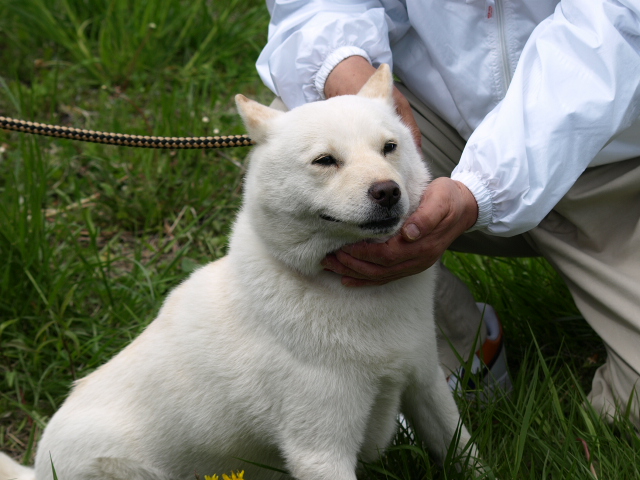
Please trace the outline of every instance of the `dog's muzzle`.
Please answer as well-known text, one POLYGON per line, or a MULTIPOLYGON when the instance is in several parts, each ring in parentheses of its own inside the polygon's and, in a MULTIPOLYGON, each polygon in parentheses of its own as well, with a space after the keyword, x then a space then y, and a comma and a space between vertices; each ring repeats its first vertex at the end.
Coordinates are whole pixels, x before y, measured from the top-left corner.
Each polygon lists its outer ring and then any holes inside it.
POLYGON ((373 233, 388 233, 396 228, 401 219, 400 217, 390 217, 384 219, 367 222, 360 225, 359 226, 361 229, 369 231, 373 233))

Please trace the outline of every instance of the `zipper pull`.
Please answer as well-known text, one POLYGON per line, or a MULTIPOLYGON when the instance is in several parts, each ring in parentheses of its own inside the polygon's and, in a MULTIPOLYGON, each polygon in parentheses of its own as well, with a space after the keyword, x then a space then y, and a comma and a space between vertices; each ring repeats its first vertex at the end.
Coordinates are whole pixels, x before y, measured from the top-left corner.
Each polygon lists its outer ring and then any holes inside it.
POLYGON ((486 0, 486 3, 487 19, 491 19, 494 15, 495 7, 495 0, 486 0))

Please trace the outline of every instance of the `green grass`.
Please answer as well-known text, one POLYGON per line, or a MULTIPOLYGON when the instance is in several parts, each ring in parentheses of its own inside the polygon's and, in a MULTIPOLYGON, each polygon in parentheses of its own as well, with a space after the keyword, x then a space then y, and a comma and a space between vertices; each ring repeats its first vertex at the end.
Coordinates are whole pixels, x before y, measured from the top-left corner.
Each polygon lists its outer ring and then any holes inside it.
MULTIPOLYGON (((32 137, 0 131, 0 414, 0 448, 30 464, 37 440, 48 419, 64 399, 72 381, 92 371, 132 340, 153 317, 166 293, 198 265, 224 255, 231 222, 239 204, 245 149, 202 152, 141 150, 32 137)), ((272 97, 258 78, 253 65, 266 38, 267 10, 259 1, 152 0, 132 3, 121 0, 5 0, 0 3, 0 115, 99 130, 141 134, 185 136, 244 133, 233 104, 233 95, 240 92, 268 103, 272 97)), ((621 419, 611 427, 582 405, 592 374, 605 357, 602 344, 579 316, 562 282, 544 261, 497 259, 447 253, 446 263, 470 285, 478 300, 494 304, 503 319, 515 389, 512 396, 483 406, 461 399, 460 406, 485 459, 499 478, 592 478, 581 439, 587 444, 598 478, 638 478, 640 444, 628 421, 621 419)), ((362 476, 378 479, 463 478, 450 463, 445 469, 436 466, 425 452, 404 441, 362 476)))

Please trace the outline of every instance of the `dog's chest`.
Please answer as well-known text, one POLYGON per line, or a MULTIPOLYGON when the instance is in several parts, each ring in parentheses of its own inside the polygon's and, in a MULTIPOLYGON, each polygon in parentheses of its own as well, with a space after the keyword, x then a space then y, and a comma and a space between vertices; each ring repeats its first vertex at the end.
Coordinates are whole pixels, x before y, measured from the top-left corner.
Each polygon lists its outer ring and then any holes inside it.
POLYGON ((404 369, 421 349, 435 347, 435 335, 432 317, 432 303, 433 277, 429 272, 380 288, 348 289, 330 279, 319 280, 281 275, 275 273, 266 282, 256 278, 243 295, 245 301, 241 320, 249 329, 259 332, 263 341, 273 342, 286 350, 295 357, 321 363, 337 361, 362 363, 378 369, 381 375, 404 369))

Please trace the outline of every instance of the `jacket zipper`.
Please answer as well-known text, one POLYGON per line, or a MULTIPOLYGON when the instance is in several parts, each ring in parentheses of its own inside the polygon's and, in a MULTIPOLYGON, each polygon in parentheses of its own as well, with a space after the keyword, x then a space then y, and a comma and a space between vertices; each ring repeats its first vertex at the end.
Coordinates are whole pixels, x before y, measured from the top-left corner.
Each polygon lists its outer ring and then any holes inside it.
POLYGON ((505 95, 512 79, 512 74, 510 69, 510 65, 507 45, 506 30, 504 18, 504 8, 503 4, 504 0, 486 0, 487 8, 487 18, 490 19, 495 16, 498 32, 498 38, 501 57, 502 74, 504 86, 504 93, 505 95))

